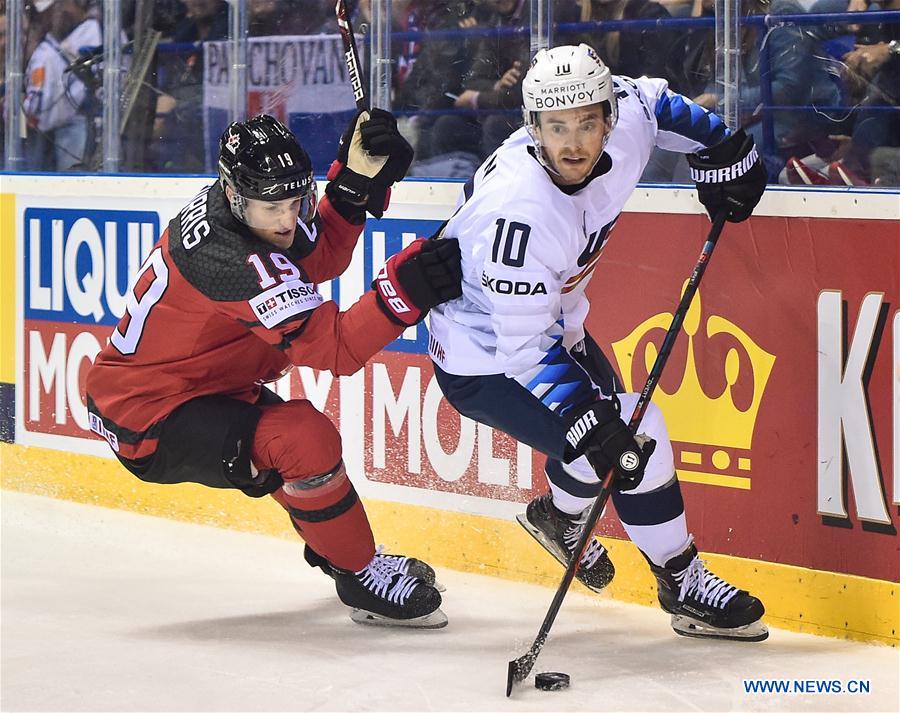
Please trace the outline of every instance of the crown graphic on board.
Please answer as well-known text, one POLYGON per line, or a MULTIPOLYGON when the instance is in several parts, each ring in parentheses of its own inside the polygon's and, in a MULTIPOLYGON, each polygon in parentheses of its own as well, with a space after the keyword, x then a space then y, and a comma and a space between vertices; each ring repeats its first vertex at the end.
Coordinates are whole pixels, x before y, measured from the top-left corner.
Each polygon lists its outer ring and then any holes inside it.
MULTIPOLYGON (((670 393, 658 384, 652 400, 662 409, 673 445, 676 467, 682 479, 748 489, 751 460, 750 450, 761 401, 776 358, 764 350, 740 327, 721 316, 711 315, 703 319, 701 297, 698 290, 682 325, 688 341, 683 375, 676 390, 670 393), (722 366, 726 388, 719 394, 708 394, 701 385, 697 367, 697 348, 704 336, 708 339, 721 334, 731 335, 737 344, 727 349, 722 366), (752 373, 752 398, 748 408, 738 408, 733 397, 734 386, 740 378, 749 378, 741 369, 752 373), (739 349, 746 355, 743 367, 739 349)), ((626 390, 639 392, 644 384, 635 382, 635 367, 641 360, 648 374, 658 353, 657 344, 645 338, 653 329, 668 330, 672 319, 672 313, 660 313, 645 320, 628 335, 612 345, 626 390)), ((678 368, 670 361, 666 369, 678 368)))

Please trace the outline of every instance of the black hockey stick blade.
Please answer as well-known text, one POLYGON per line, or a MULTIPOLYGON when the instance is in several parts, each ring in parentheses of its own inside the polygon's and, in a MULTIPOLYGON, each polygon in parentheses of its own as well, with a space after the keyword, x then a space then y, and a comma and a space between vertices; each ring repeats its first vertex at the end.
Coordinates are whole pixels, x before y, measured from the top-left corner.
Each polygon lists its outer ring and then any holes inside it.
POLYGON ((369 103, 362 75, 358 52, 352 27, 349 20, 345 0, 337 0, 335 8, 336 18, 344 49, 344 55, 355 102, 358 110, 365 110, 369 108, 369 103))
POLYGON ((507 681, 506 696, 510 698, 514 684, 519 683, 527 678, 533 668, 544 642, 540 639, 535 641, 527 653, 513 660, 509 661, 508 666, 508 676, 507 681))
POLYGON ((573 579, 582 555, 596 523, 610 495, 613 472, 611 468, 602 481, 600 490, 588 514, 585 527, 581 534, 548 610, 537 634, 528 652, 522 656, 509 662, 507 686, 507 698, 511 695, 512 687, 526 678, 531 671, 548 638, 549 633, 573 579))

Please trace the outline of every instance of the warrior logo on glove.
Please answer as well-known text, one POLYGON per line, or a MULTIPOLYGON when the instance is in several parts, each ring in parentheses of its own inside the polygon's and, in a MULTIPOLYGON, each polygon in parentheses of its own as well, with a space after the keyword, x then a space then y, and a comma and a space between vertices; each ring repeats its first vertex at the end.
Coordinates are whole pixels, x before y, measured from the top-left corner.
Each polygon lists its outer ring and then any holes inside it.
POLYGON ((733 165, 719 168, 704 169, 690 168, 691 178, 697 183, 723 183, 728 181, 732 181, 746 174, 759 160, 757 148, 753 145, 749 153, 741 160, 733 165))
POLYGON ((698 198, 713 219, 722 210, 726 210, 728 222, 741 222, 749 218, 766 188, 767 176, 753 139, 741 129, 716 145, 687 156, 692 178, 697 185, 698 198))

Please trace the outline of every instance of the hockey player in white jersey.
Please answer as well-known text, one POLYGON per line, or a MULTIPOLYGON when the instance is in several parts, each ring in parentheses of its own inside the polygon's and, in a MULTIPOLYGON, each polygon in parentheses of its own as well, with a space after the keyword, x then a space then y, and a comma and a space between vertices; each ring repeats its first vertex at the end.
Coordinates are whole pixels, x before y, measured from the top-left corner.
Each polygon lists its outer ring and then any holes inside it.
MULTIPOLYGON (((641 424, 642 435, 633 436, 626 426, 639 394, 624 393, 613 368, 583 327, 589 306, 584 292, 624 204, 635 187, 654 147, 687 153, 700 198, 712 216, 724 209, 732 223, 748 218, 765 189, 766 177, 752 140, 741 131, 731 132, 719 117, 669 90, 664 79, 614 77, 591 48, 584 44, 538 51, 523 82, 525 124, 485 161, 465 187, 456 210, 442 232, 459 240, 462 254, 463 296, 432 309, 430 349, 437 380, 448 401, 462 414, 503 431, 547 455, 546 470, 551 492, 532 501, 518 521, 561 563, 566 563, 582 530, 585 515, 609 467, 616 469, 612 498, 627 534, 644 554, 657 581, 660 605, 672 615, 672 626, 679 634, 758 641, 767 637, 761 601, 710 572, 699 557, 688 529, 669 438, 661 412, 652 403, 641 424)), ((610 582, 615 571, 603 545, 594 538, 585 551, 576 576, 597 592, 610 582)))

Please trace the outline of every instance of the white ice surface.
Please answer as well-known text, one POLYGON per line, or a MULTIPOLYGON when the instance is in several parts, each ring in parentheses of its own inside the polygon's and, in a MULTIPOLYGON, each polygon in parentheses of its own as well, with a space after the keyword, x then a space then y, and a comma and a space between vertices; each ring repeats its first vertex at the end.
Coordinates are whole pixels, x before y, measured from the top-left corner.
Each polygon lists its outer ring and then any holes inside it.
POLYGON ((2 512, 2 683, 0 702, 3 711, 615 711, 753 711, 900 711, 900 650, 777 631, 763 644, 699 641, 675 636, 661 611, 574 592, 569 595, 535 670, 568 671, 573 683, 568 691, 548 693, 534 689, 530 678, 505 699, 506 662, 527 650, 553 595, 552 589, 441 570, 449 627, 435 631, 392 630, 354 625, 336 597, 330 580, 304 564, 298 543, 3 491, 0 497, 2 512), (747 695, 742 690, 742 678, 870 679, 869 695, 747 695))

